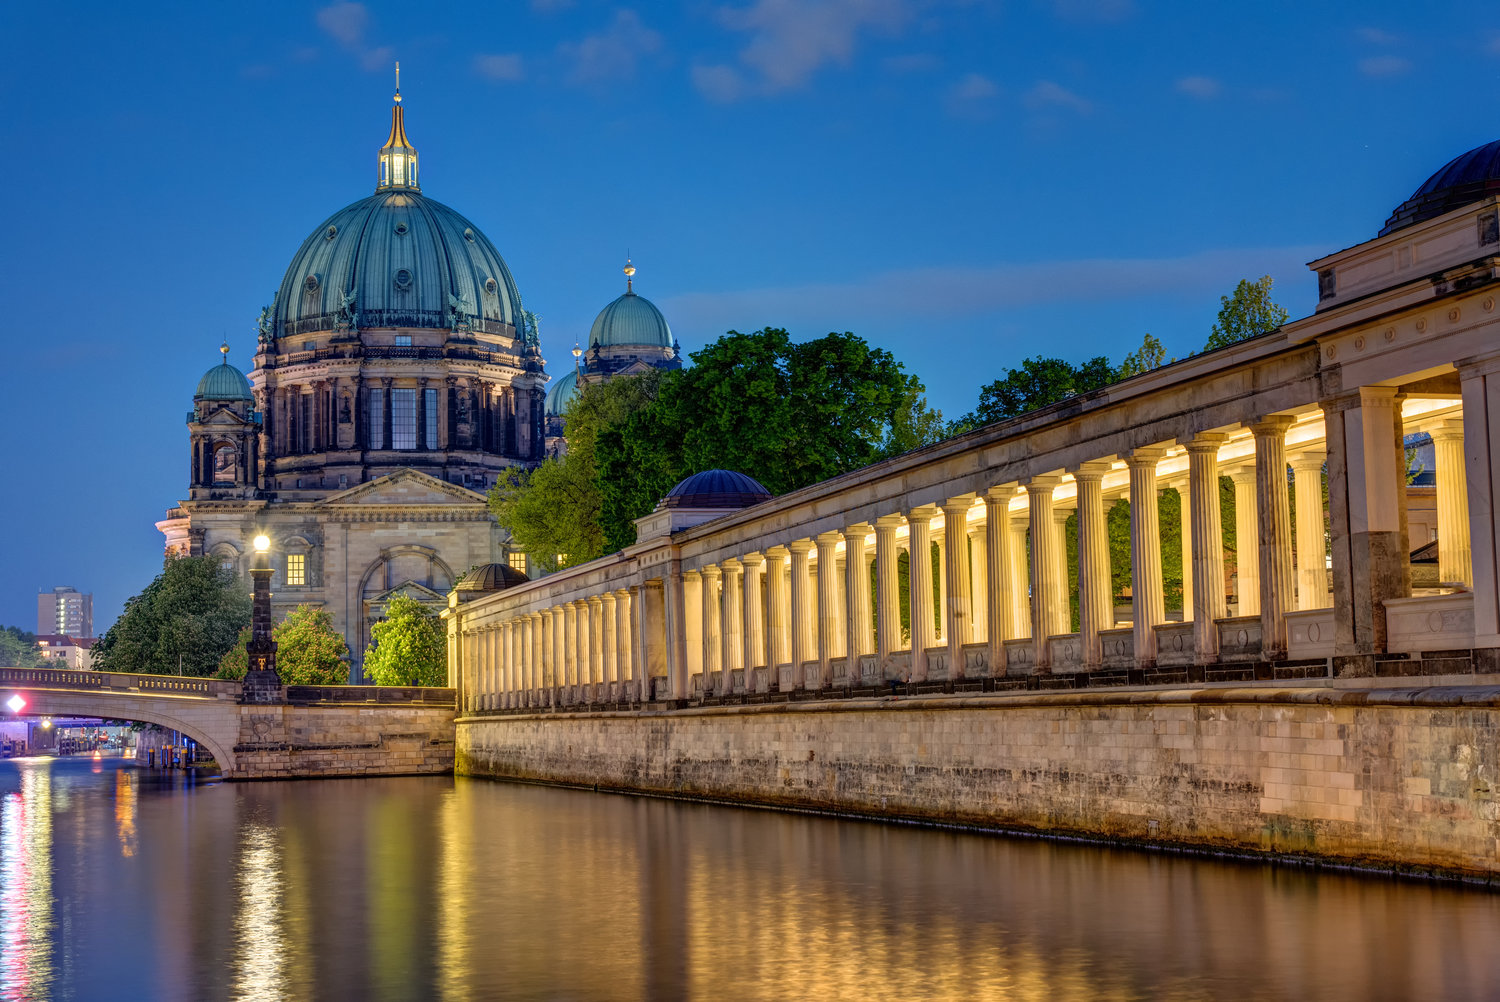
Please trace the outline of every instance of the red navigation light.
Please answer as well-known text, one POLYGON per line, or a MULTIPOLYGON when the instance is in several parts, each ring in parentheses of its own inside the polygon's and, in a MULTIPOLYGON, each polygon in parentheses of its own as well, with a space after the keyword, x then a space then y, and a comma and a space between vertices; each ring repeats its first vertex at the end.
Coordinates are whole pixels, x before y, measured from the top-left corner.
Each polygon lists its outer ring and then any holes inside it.
POLYGON ((18 713, 27 706, 27 701, 19 694, 15 694, 5 704, 12 713, 18 713))

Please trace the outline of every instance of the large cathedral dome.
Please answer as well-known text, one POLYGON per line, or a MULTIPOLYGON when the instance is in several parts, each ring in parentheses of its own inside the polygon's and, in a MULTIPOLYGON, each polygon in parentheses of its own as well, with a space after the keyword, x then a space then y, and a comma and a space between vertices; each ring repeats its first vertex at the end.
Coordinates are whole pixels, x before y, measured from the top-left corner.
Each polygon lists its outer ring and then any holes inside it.
POLYGON ((350 328, 456 329, 459 323, 494 334, 510 334, 518 327, 522 308, 514 279, 495 246, 469 220, 448 206, 424 196, 417 182, 417 154, 404 133, 404 113, 398 98, 393 110, 391 134, 379 155, 377 193, 345 207, 325 220, 306 238, 287 269, 276 296, 275 334, 285 336, 335 329, 341 323, 350 328), (513 331, 498 330, 500 324, 508 325, 513 331))

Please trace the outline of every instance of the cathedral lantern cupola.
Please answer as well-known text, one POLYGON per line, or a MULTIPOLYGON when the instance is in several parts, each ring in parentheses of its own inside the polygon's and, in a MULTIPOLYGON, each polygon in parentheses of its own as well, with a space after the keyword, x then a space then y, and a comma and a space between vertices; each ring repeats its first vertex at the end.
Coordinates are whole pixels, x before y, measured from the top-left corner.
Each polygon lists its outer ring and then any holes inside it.
POLYGON ((190 498, 215 500, 252 498, 257 494, 255 483, 259 459, 260 415, 256 412, 251 384, 242 372, 228 362, 228 344, 220 346, 221 362, 206 372, 199 382, 193 397, 193 410, 188 413, 190 444, 190 498))
POLYGON ((399 89, 399 62, 396 66, 396 90, 393 101, 391 131, 386 143, 379 151, 378 179, 377 192, 396 190, 420 191, 418 180, 418 156, 405 134, 402 101, 399 89))

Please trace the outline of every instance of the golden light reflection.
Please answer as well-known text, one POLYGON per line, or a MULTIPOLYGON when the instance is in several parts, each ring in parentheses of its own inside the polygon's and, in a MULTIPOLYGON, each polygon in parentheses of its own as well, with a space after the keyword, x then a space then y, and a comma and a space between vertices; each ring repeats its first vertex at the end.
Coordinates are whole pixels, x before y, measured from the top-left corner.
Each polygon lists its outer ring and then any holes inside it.
POLYGON ((0 1000, 48 998, 54 977, 52 931, 52 758, 38 758, 20 761, 20 790, 6 795, 0 803, 0 1000))
POLYGON ((115 789, 114 812, 117 837, 120 843, 122 856, 126 858, 134 857, 136 850, 136 815, 137 805, 136 776, 132 771, 124 769, 115 769, 115 789))
POLYGON ((238 901, 234 924, 237 934, 234 962, 233 998, 238 1002, 257 1002, 290 998, 286 976, 288 945, 282 921, 283 876, 276 829, 253 820, 243 825, 240 832, 241 851, 239 864, 238 901))

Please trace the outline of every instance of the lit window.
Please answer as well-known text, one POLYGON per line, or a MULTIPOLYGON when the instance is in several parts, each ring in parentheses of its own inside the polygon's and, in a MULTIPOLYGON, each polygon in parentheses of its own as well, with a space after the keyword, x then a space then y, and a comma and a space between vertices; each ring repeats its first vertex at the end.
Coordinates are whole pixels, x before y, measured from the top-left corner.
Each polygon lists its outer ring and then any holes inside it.
POLYGON ((301 554, 288 554, 287 562, 286 585, 291 586, 304 586, 306 582, 306 556, 301 554))
POLYGON ((383 449, 385 445, 384 436, 384 393, 377 388, 369 392, 368 401, 368 436, 369 448, 373 450, 383 449))
POLYGON ((397 185, 401 185, 405 183, 404 176, 405 157, 397 156, 393 158, 393 183, 397 185))
POLYGON ((308 351, 316 350, 316 341, 303 341, 303 350, 308 351))
POLYGON ((526 555, 520 551, 513 551, 508 554, 507 560, 510 567, 515 570, 522 573, 526 573, 526 555))
POLYGON ((399 347, 408 347, 412 345, 412 340, 410 335, 395 335, 395 345, 399 347))
POLYGON ((438 449, 438 398, 437 389, 424 389, 425 424, 424 435, 426 449, 433 450, 438 449))

